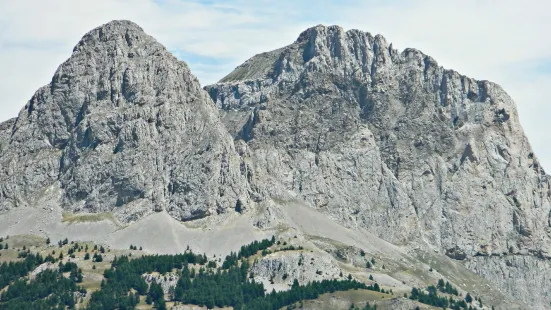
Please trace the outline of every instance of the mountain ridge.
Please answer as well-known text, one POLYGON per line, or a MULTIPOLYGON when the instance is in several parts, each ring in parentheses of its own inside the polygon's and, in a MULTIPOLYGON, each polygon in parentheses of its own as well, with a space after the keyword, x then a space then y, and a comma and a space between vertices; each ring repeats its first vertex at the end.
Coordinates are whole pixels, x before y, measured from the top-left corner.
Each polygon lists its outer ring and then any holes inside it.
POLYGON ((79 213, 112 212, 116 219, 129 227, 160 212, 169 214, 174 219, 214 230, 224 218, 242 217, 251 222, 251 231, 262 232, 289 229, 287 206, 306 206, 348 229, 368 232, 376 238, 407 248, 422 246, 463 264, 525 304, 543 309, 547 287, 536 287, 551 278, 551 269, 546 259, 551 258, 550 183, 521 128, 513 100, 496 83, 475 80, 439 66, 435 60, 415 49, 394 50, 383 36, 332 26, 317 25, 302 32, 293 44, 252 57, 216 84, 202 88, 187 66, 134 23, 127 21, 113 21, 88 32, 76 45, 70 58, 58 68, 50 84, 39 89, 16 117, 0 124, 0 212, 31 207, 79 213), (514 282, 528 284, 518 288, 500 278, 500 271, 515 276, 514 282))
MULTIPOLYGON (((315 26, 303 33, 295 43, 270 53, 270 63, 263 54, 252 57, 244 65, 254 63, 259 69, 255 79, 241 78, 240 66, 219 83, 205 88, 222 112, 222 120, 235 138, 245 140, 255 161, 266 158, 266 153, 275 152, 281 157, 279 166, 272 160, 267 162, 279 168, 281 174, 259 180, 260 184, 277 184, 281 187, 294 190, 300 198, 347 227, 369 227, 370 232, 397 245, 421 239, 434 249, 454 259, 468 260, 470 265, 486 276, 499 265, 493 279, 497 283, 509 272, 536 286, 548 280, 549 276, 536 261, 507 260, 506 266, 496 255, 534 255, 528 257, 549 257, 549 212, 550 187, 548 176, 541 167, 520 125, 514 102, 499 85, 488 81, 478 81, 437 65, 433 58, 413 49, 406 49, 401 53, 391 48, 383 37, 354 31, 345 33, 340 27, 315 26), (350 183, 339 173, 330 173, 331 168, 338 167, 356 182, 350 183), (361 144, 353 144, 357 132, 362 142, 371 145, 362 151, 361 144), (352 160, 350 165, 340 166, 344 159, 352 160), (374 149, 380 156, 365 156, 374 149), (285 175, 294 175, 293 180, 285 180, 285 175), (390 182, 372 182, 373 178, 390 182), (381 209, 375 207, 381 204, 389 207, 381 209), (404 225, 397 229, 392 223, 404 225)), ((513 295, 528 301, 527 292, 521 293, 505 285, 513 295)), ((268 176, 275 174, 272 169, 259 175, 268 176)))

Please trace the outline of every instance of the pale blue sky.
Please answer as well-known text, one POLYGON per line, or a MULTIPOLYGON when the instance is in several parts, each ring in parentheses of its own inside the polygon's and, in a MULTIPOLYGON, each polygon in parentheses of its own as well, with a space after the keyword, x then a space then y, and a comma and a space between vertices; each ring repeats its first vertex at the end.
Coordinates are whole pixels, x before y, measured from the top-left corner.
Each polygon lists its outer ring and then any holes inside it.
POLYGON ((551 1, 481 0, 448 1, 434 0, 364 0, 278 1, 256 0, 230 0, 224 1, 202 0, 98 0, 94 1, 74 0, 0 0, 0 67, 2 74, 0 109, 0 122, 15 116, 38 87, 48 83, 59 64, 69 57, 73 47, 86 31, 114 19, 128 19, 137 23, 163 44, 180 59, 186 61, 203 85, 215 82, 254 54, 278 48, 293 42, 304 29, 319 24, 338 24, 347 29, 355 28, 382 35, 398 49, 414 47, 433 57, 442 65, 474 78, 491 80, 500 84, 517 102, 522 124, 544 167, 551 171, 551 139, 548 133, 551 114, 551 105, 547 90, 551 85, 551 43, 547 33, 551 26, 551 1))

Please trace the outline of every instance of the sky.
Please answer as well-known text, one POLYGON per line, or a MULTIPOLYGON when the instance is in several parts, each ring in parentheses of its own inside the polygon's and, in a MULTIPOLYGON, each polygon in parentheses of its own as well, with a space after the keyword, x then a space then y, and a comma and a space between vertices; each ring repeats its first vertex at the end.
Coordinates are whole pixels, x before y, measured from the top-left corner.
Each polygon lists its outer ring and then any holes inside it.
POLYGON ((135 22, 164 45, 180 59, 186 61, 203 86, 214 83, 238 65, 255 54, 275 49, 292 43, 302 31, 317 24, 340 25, 345 29, 359 29, 374 34, 381 34, 399 50, 412 46, 433 57, 440 65, 477 79, 493 81, 501 85, 517 103, 521 123, 544 168, 551 171, 551 121, 551 99, 547 92, 551 87, 551 41, 548 34, 551 29, 551 0, 473 0, 453 1, 431 0, 281 0, 277 1, 257 0, 230 0, 224 1, 202 0, 189 1, 179 0, 0 0, 0 122, 14 117, 39 87, 49 83, 57 67, 70 56, 74 46, 86 32, 113 19, 127 19, 135 22))

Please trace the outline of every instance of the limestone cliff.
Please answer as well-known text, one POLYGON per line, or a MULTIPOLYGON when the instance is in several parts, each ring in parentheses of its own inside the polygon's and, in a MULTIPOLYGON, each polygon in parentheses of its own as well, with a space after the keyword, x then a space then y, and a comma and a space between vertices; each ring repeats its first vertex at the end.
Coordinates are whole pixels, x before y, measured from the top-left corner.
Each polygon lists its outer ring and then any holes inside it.
MULTIPOLYGON (((406 244, 413 241, 424 243, 458 261, 478 256, 527 254, 547 267, 550 254, 550 185, 548 177, 540 166, 520 125, 514 102, 498 85, 487 81, 478 81, 439 66, 434 59, 417 50, 409 49, 399 52, 381 36, 355 30, 345 31, 337 26, 317 26, 303 32, 293 44, 275 51, 254 56, 215 85, 205 87, 220 110, 227 128, 244 145, 246 162, 250 163, 250 188, 264 197, 285 196, 303 200, 348 227, 365 228, 381 238, 396 244, 406 244)), ((486 269, 505 259, 497 258, 490 262, 481 261, 470 265, 481 274, 490 276, 496 283, 502 283, 503 278, 494 276, 486 269)), ((542 285, 532 276, 548 268, 524 268, 531 277, 506 279, 514 284, 516 279, 532 286, 542 285)), ((528 301, 530 294, 526 285, 501 285, 512 294, 528 301)), ((542 294, 550 286, 546 282, 542 294)))
POLYGON ((35 200, 49 188, 60 188, 62 193, 59 203, 68 211, 100 212, 113 211, 123 223, 138 219, 154 211, 167 210, 175 219, 186 220, 202 217, 234 207, 239 197, 247 201, 246 182, 239 169, 240 162, 231 137, 219 121, 216 109, 185 63, 179 61, 137 25, 127 21, 115 21, 88 32, 75 47, 72 56, 58 68, 50 84, 38 90, 21 111, 16 120, 3 124, 0 139, 1 155, 0 210, 34 204, 35 200))
MULTIPOLYGON (((253 218, 258 231, 278 230, 294 218, 278 216, 281 209, 305 204, 349 232, 358 232, 357 239, 372 236, 364 245, 382 244, 380 238, 401 247, 404 252, 422 247, 440 258, 456 261, 490 281, 497 289, 534 308, 544 309, 551 301, 547 293, 551 276, 550 183, 524 135, 513 100, 497 85, 487 81, 478 81, 440 67, 434 59, 412 48, 399 52, 381 36, 334 26, 317 26, 304 31, 292 45, 252 57, 216 84, 202 88, 187 66, 131 21, 114 21, 86 33, 68 60, 59 67, 50 83, 37 91, 16 118, 0 124, 0 211, 57 205, 70 212, 112 212, 121 223, 133 223, 156 211, 166 212, 179 221, 197 220, 209 230, 225 218, 253 218)), ((272 255, 254 267, 262 281, 274 276, 272 267, 293 260, 293 253, 272 255)), ((313 238, 330 225, 311 222, 299 226, 309 228, 308 238, 313 238)), ((318 253, 311 257, 324 258, 322 266, 334 264, 334 260, 318 253)), ((402 255, 387 254, 386 259, 402 260, 402 255)), ((337 274, 339 266, 325 268, 337 274)), ((313 273, 306 279, 314 279, 318 273, 313 273)))

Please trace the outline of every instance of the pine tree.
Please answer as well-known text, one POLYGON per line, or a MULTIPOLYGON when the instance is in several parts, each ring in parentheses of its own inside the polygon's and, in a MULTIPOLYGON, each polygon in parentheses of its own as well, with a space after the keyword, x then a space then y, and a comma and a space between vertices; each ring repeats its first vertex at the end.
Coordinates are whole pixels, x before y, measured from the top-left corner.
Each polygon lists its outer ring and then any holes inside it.
POLYGON ((46 240, 46 245, 49 245, 50 243, 51 242, 49 236, 46 240))
POLYGON ((161 286, 157 283, 154 281, 153 281, 149 289, 148 296, 150 296, 152 301, 156 302, 164 297, 164 293, 161 286))
POLYGON ((156 300, 155 305, 156 309, 161 310, 166 310, 167 308, 166 309, 166 304, 164 300, 165 299, 161 299, 157 301, 156 300))

